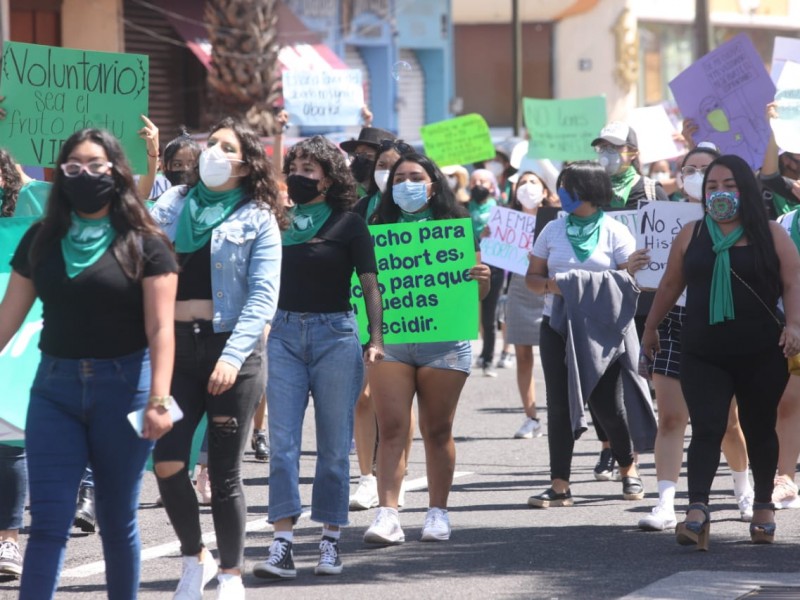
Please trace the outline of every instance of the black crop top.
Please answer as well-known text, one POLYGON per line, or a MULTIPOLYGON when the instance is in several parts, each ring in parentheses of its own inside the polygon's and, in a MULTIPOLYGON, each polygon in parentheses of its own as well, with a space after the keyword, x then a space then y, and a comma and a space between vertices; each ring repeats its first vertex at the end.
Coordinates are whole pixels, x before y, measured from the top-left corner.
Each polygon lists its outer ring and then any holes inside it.
POLYGON ((211 267, 211 254, 210 250, 211 239, 205 245, 193 253, 184 253, 178 254, 178 262, 181 268, 179 275, 176 300, 180 301, 193 299, 212 300, 211 267))
MULTIPOLYGON (((96 262, 72 279, 68 278, 60 244, 53 244, 32 273, 29 261, 29 250, 34 236, 40 225, 35 223, 24 235, 11 261, 11 265, 17 273, 32 280, 37 294, 43 305, 43 326, 39 346, 41 351, 52 356, 71 359, 86 358, 110 358, 124 356, 141 350, 148 345, 145 329, 142 284, 127 277, 109 248, 96 262)), ((143 238, 144 261, 144 278, 177 271, 177 263, 166 241, 156 237, 143 238)))
POLYGON ((364 219, 355 213, 335 211, 324 224, 312 241, 300 244, 283 246, 280 293, 278 307, 283 310, 298 312, 323 313, 351 310, 350 287, 353 270, 358 274, 378 273, 371 236, 364 219))

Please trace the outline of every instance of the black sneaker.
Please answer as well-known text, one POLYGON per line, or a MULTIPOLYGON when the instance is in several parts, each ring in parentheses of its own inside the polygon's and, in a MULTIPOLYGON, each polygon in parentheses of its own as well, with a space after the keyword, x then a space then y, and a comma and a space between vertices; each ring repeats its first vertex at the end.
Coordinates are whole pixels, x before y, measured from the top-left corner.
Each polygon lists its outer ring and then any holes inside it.
POLYGON ((623 498, 626 500, 640 500, 644 498, 644 491, 642 479, 639 477, 629 477, 622 477, 623 491, 623 498))
POLYGON ((253 573, 256 577, 273 580, 288 579, 296 578, 296 571, 293 560, 292 549, 292 543, 282 538, 275 538, 270 546, 268 558, 264 561, 256 564, 253 569, 253 573))
POLYGON ((594 478, 598 481, 611 481, 616 478, 614 472, 615 464, 615 460, 610 448, 602 448, 598 461, 594 468, 594 478))
POLYGON ((342 571, 342 565, 339 554, 338 540, 325 536, 323 536, 319 546, 320 552, 319 562, 314 571, 315 575, 339 575, 342 571))
POLYGON ((558 493, 551 487, 540 494, 529 497, 528 502, 529 506, 538 508, 561 507, 573 506, 574 502, 569 489, 563 493, 558 493))
POLYGON ((269 443, 265 432, 259 432, 254 436, 253 445, 255 452, 255 460, 265 462, 269 460, 269 443))

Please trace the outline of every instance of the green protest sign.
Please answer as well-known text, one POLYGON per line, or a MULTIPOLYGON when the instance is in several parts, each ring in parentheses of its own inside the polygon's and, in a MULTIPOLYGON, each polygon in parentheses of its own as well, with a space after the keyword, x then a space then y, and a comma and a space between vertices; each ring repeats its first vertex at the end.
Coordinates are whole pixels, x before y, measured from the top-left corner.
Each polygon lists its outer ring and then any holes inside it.
POLYGON ((0 120, 0 139, 20 164, 53 167, 63 142, 74 132, 87 127, 95 127, 108 130, 119 138, 135 173, 147 172, 146 145, 136 132, 143 126, 140 116, 148 113, 148 56, 140 55, 96 52, 13 42, 5 42, 3 52, 0 96, 6 96, 3 106, 7 113, 6 119, 0 120))
POLYGON ((530 136, 528 155, 533 158, 545 158, 555 160, 571 160, 594 159, 596 155, 591 146, 591 141, 595 139, 606 122, 606 104, 604 95, 584 98, 560 100, 523 98, 525 124, 530 136))
MULTIPOLYGON (((383 339, 385 344, 437 342, 477 339, 478 334, 479 299, 477 283, 469 277, 469 269, 477 263, 471 219, 450 220, 370 226, 378 267, 378 280, 383 302, 383 339)), ((366 310, 358 277, 354 275, 351 287, 351 303, 359 323, 361 341, 365 344, 369 338, 366 310)))
POLYGON ((473 113, 447 120, 423 126, 420 131, 426 154, 440 166, 467 164, 491 159, 495 157, 495 149, 491 139, 489 128, 485 120, 481 115, 473 113))
MULTIPOLYGON (((42 327, 42 308, 40 302, 36 301, 18 332, 0 352, 0 379, 3 383, 4 390, 0 407, 0 442, 5 443, 19 441, 24 438, 24 430, 30 390, 39 362, 40 354, 38 348, 39 334, 42 327)), ((11 272, 10 261, 22 236, 37 219, 32 217, 0 218, 0 297, 5 294, 11 272)))

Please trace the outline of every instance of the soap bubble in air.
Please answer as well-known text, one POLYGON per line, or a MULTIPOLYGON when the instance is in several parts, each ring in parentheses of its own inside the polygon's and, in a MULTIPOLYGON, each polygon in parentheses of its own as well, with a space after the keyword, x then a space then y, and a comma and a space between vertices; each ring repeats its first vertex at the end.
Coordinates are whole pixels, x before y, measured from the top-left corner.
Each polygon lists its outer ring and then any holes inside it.
POLYGON ((392 68, 391 75, 395 81, 400 81, 401 78, 412 71, 413 67, 407 62, 402 60, 395 63, 392 68))

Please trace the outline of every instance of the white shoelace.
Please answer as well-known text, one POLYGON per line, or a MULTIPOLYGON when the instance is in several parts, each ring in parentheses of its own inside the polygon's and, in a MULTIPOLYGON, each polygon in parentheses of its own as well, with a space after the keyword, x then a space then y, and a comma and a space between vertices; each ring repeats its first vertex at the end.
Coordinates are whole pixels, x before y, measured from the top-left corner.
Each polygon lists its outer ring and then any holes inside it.
POLYGON ((5 541, 0 544, 0 560, 19 560, 21 557, 18 547, 14 542, 10 541, 5 541))
POLYGON ((447 529, 449 525, 446 513, 440 510, 434 510, 427 513, 424 529, 447 529))
POLYGON ((319 563, 321 564, 333 566, 335 565, 338 552, 335 543, 328 540, 322 540, 320 543, 320 558, 319 563))
POLYGON ((272 542, 269 551, 269 557, 267 562, 274 565, 280 563, 283 559, 289 547, 287 542, 281 539, 277 539, 272 542))

